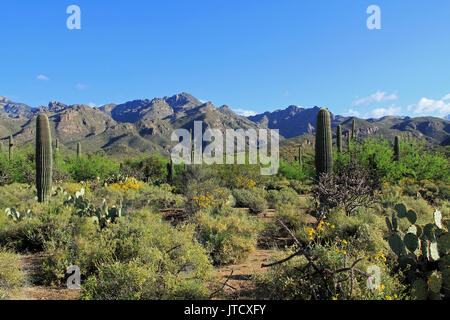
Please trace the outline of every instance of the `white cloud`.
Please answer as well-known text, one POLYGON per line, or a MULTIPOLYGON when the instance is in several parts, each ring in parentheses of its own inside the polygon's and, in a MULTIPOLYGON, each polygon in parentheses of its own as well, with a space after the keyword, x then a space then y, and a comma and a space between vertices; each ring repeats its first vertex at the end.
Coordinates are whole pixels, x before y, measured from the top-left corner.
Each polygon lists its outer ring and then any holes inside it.
POLYGON ((88 86, 83 84, 78 83, 75 87, 80 90, 83 90, 87 88, 88 86))
POLYGON ((233 109, 233 111, 240 115, 242 115, 246 117, 253 116, 257 114, 257 113, 251 110, 239 109, 233 109))
POLYGON ((441 99, 437 100, 429 99, 425 97, 421 99, 418 103, 408 106, 408 110, 413 112, 415 114, 428 114, 436 113, 440 116, 445 116, 450 113, 450 94, 448 94, 441 99))
POLYGON ((50 78, 44 75, 41 74, 37 76, 37 79, 43 81, 49 81, 50 79, 50 78))
POLYGON ((382 92, 378 90, 377 92, 367 97, 362 98, 357 100, 353 102, 353 106, 368 106, 374 103, 379 103, 383 102, 394 101, 398 99, 398 97, 396 93, 389 94, 386 92, 382 92))
POLYGON ((88 104, 91 108, 97 107, 97 105, 95 103, 91 102, 88 104))
POLYGON ((359 117, 361 115, 360 112, 350 109, 345 113, 344 112, 344 116, 350 116, 359 117))
POLYGON ((366 115, 366 118, 380 118, 386 116, 398 116, 400 113, 402 108, 400 107, 392 106, 388 108, 378 108, 373 110, 366 115))

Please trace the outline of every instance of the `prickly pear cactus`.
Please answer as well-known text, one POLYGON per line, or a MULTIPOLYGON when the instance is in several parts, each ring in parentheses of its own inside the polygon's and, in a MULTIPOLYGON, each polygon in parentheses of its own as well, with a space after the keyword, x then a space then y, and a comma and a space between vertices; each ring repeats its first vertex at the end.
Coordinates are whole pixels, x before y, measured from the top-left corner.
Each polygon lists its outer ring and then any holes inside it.
POLYGON ((440 211, 436 210, 434 214, 434 223, 430 223, 422 227, 415 224, 417 222, 418 216, 414 210, 408 210, 404 204, 397 204, 392 219, 386 218, 386 223, 388 228, 391 233, 387 240, 392 251, 397 255, 397 259, 399 266, 403 271, 411 285, 411 292, 414 297, 419 300, 429 299, 434 300, 448 299, 450 296, 450 260, 449 256, 450 248, 450 235, 447 228, 446 230, 442 221, 442 215, 440 211), (410 224, 405 234, 399 230, 397 219, 407 219, 410 224))

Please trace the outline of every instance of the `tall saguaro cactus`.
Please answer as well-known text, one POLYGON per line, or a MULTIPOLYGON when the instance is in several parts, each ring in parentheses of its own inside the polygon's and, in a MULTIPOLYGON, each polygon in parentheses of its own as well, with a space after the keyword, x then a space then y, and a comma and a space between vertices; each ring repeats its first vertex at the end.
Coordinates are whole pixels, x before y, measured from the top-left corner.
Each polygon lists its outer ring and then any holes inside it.
POLYGON ((336 135, 336 141, 337 145, 338 153, 342 153, 342 127, 340 124, 337 128, 336 135))
POLYGON ((172 159, 170 159, 170 160, 167 164, 168 178, 168 182, 172 183, 173 182, 174 166, 172 159))
POLYGON ((11 160, 12 156, 13 149, 14 143, 13 137, 11 134, 9 137, 9 146, 8 150, 9 154, 9 160, 11 160))
POLYGON ((400 161, 400 140, 399 136, 397 136, 395 137, 394 146, 394 157, 395 161, 400 161))
POLYGON ((298 159, 300 167, 304 166, 303 165, 303 159, 302 148, 300 145, 298 152, 299 152, 298 155, 298 159))
POLYGON ((330 112, 326 109, 321 109, 318 114, 317 119, 316 131, 315 154, 315 160, 317 176, 318 176, 322 173, 331 173, 333 169, 332 141, 331 127, 330 112))
POLYGON ((76 150, 77 154, 77 158, 79 158, 81 155, 81 151, 82 153, 81 148, 81 144, 79 141, 77 144, 76 150))
POLYGON ((55 150, 58 151, 59 149, 59 140, 57 139, 55 139, 55 150))
POLYGON ((354 140, 355 136, 356 128, 356 120, 354 119, 353 118, 352 125, 351 140, 354 140))
POLYGON ((36 185, 38 200, 39 202, 44 203, 48 202, 51 195, 52 185, 52 174, 53 164, 52 149, 51 136, 48 118, 45 114, 41 114, 37 117, 36 124, 36 185))

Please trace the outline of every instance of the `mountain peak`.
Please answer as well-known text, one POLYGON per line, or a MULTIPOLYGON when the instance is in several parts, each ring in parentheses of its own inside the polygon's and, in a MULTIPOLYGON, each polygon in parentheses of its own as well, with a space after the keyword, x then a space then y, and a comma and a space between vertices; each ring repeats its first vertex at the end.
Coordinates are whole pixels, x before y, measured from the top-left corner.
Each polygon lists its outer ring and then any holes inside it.
POLYGON ((7 103, 11 101, 7 98, 2 96, 0 96, 0 103, 7 103))

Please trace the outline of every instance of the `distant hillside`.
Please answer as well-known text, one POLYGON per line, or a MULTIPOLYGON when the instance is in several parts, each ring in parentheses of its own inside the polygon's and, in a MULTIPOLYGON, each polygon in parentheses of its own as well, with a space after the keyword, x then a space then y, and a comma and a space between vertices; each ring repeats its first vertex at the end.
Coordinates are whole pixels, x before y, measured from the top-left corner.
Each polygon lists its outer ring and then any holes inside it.
MULTIPOLYGON (((33 141, 35 133, 35 117, 42 112, 49 116, 53 138, 59 138, 63 149, 73 153, 77 142, 82 142, 84 152, 93 152, 102 149, 113 156, 136 156, 153 152, 163 153, 168 152, 175 143, 170 141, 170 136, 174 129, 179 128, 192 129, 195 121, 204 121, 204 128, 233 129, 252 129, 262 128, 279 129, 284 145, 313 144, 316 118, 320 107, 302 108, 294 106, 249 117, 238 115, 228 106, 215 107, 211 102, 204 103, 187 93, 182 93, 170 97, 136 100, 118 104, 108 104, 99 108, 82 105, 67 105, 63 103, 52 101, 47 106, 35 108, 0 97, 0 139, 6 140, 9 135, 13 134, 17 143, 24 143, 33 141)), ((407 135, 426 140, 429 145, 448 145, 450 141, 450 122, 441 118, 427 117, 414 118, 388 117, 368 120, 332 115, 332 130, 341 123, 345 135, 351 129, 352 119, 356 120, 357 135, 361 137, 380 135, 392 140, 395 135, 407 135)))

